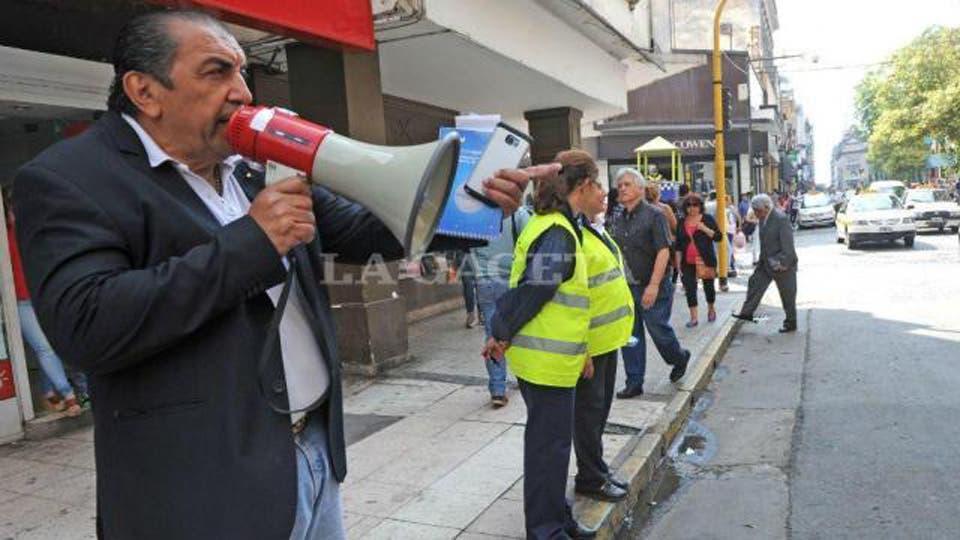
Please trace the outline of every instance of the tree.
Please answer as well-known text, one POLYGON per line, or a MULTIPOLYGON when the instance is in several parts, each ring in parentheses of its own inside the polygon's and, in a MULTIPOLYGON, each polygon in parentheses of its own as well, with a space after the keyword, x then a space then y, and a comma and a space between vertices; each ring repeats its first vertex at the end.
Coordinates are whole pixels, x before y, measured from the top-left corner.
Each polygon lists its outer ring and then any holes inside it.
POLYGON ((931 27, 911 43, 895 53, 885 67, 867 74, 856 90, 856 103, 859 125, 869 143, 868 159, 873 167, 895 176, 905 176, 923 167, 932 145, 942 152, 949 153, 955 163, 960 137, 960 61, 960 28, 931 27))

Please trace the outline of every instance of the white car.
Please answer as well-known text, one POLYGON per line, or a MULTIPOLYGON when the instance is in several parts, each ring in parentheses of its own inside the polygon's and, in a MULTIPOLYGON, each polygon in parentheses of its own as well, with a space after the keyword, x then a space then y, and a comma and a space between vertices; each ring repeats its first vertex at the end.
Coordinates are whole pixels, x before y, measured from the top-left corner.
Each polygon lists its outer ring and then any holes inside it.
POLYGON ((901 206, 897 197, 891 193, 864 193, 853 197, 842 206, 836 218, 837 242, 846 242, 849 249, 853 249, 863 242, 894 241, 902 239, 907 247, 913 247, 917 229, 912 213, 901 206))
POLYGON ((821 226, 822 225, 829 226, 834 224, 836 218, 836 214, 831 197, 825 193, 807 193, 801 199, 798 214, 798 224, 800 228, 807 227, 821 226))
POLYGON ((883 180, 881 181, 874 181, 869 185, 869 189, 871 192, 884 193, 890 193, 895 194, 898 199, 901 201, 906 190, 906 186, 902 181, 892 180, 883 180))
POLYGON ((956 232, 960 226, 960 205, 953 201, 947 191, 942 189, 911 189, 906 192, 905 199, 906 210, 911 210, 918 229, 935 229, 942 232, 945 228, 949 228, 956 232))

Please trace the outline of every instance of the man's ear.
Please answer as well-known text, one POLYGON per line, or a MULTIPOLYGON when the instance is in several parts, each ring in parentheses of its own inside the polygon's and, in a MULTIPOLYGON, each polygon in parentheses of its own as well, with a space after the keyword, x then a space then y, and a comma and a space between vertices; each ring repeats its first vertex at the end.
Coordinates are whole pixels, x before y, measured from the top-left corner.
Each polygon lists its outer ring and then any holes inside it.
POLYGON ((159 100, 160 86, 160 82, 150 75, 145 73, 134 71, 129 71, 122 77, 123 89, 128 98, 140 111, 144 115, 152 119, 158 119, 163 111, 159 100))

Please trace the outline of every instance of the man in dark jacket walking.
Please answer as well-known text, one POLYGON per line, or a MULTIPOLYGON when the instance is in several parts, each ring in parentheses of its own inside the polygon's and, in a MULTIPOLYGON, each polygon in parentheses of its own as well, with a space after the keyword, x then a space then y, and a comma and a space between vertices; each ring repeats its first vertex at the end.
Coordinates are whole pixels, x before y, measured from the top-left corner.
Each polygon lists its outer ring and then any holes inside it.
POLYGON ((747 297, 739 313, 734 315, 737 318, 752 321, 754 313, 759 306, 763 296, 772 280, 776 283, 786 317, 780 333, 794 332, 797 328, 796 300, 797 288, 797 270, 798 258, 795 250, 792 225, 788 216, 783 212, 775 208, 769 196, 760 193, 751 200, 751 205, 759 222, 760 260, 748 283, 747 297))
MULTIPOLYGON (((344 536, 338 489, 346 473, 340 367, 320 254, 335 253, 339 261, 365 263, 374 252, 392 260, 402 256, 402 248, 382 223, 362 207, 295 177, 265 187, 262 172, 233 153, 224 134, 230 114, 252 100, 242 75, 246 58, 236 41, 217 20, 197 13, 165 11, 133 19, 118 36, 109 111, 86 133, 51 147, 17 172, 14 197, 26 271, 40 321, 58 352, 90 375, 94 406, 99 536, 123 539, 336 539, 344 536), (285 305, 278 300, 286 277, 290 295, 285 305), (274 313, 281 313, 276 333, 267 333, 274 313)), ((487 194, 509 213, 517 206, 529 173, 509 170, 488 182, 487 194)))

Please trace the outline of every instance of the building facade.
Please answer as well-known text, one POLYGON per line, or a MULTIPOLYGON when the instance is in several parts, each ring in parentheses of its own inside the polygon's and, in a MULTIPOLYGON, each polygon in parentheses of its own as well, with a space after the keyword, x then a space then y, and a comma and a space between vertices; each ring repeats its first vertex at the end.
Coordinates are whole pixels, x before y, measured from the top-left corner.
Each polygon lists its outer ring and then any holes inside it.
POLYGON ((834 146, 831 165, 832 177, 832 185, 837 189, 845 190, 863 186, 868 183, 871 178, 871 171, 867 160, 868 144, 856 128, 850 128, 844 135, 840 142, 834 146))

